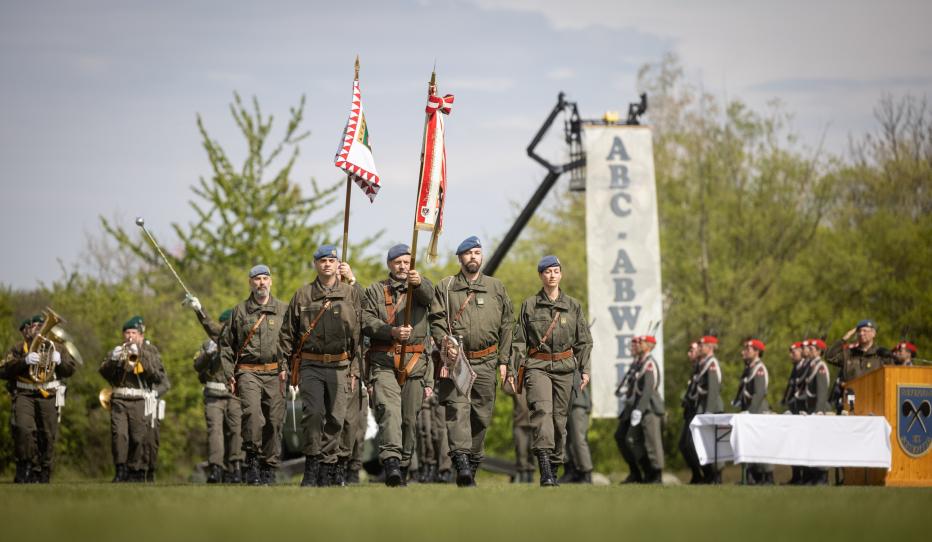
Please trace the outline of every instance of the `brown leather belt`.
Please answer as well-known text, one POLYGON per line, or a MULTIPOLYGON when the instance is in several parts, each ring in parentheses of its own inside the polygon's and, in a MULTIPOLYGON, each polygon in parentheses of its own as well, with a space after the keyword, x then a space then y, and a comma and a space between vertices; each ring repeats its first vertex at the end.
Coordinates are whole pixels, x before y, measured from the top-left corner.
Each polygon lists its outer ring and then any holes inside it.
MULTIPOLYGON (((369 348, 369 351, 374 352, 391 352, 400 356, 401 344, 385 343, 372 343, 369 348)), ((405 349, 406 353, 424 353, 424 344, 408 344, 405 349)))
POLYGON ((554 353, 542 353, 533 348, 529 350, 529 356, 534 359, 545 361, 557 361, 569 358, 573 356, 573 352, 571 349, 562 352, 554 353))
POLYGON ((305 352, 301 352, 301 359, 303 360, 326 363, 332 363, 341 362, 349 359, 350 356, 348 352, 344 352, 337 354, 320 354, 305 352))
POLYGON ((490 354, 495 353, 498 349, 498 344, 493 344, 487 348, 477 351, 466 351, 465 353, 468 360, 477 359, 482 358, 490 354))
POLYGON ((279 365, 276 361, 271 363, 263 364, 252 364, 240 363, 235 366, 235 371, 252 372, 278 372, 279 365))

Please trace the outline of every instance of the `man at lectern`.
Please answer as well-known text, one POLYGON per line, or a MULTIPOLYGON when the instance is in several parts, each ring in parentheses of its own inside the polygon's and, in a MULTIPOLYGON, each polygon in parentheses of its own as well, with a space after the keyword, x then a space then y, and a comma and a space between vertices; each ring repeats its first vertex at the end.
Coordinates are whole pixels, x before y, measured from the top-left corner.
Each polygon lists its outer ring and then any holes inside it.
POLYGON ((875 342, 877 327, 875 322, 870 319, 864 319, 831 346, 825 356, 826 362, 841 368, 839 375, 842 381, 846 382, 880 368, 881 366, 890 364, 894 361, 889 350, 878 346, 875 342), (846 343, 856 334, 856 342, 851 344, 846 343))

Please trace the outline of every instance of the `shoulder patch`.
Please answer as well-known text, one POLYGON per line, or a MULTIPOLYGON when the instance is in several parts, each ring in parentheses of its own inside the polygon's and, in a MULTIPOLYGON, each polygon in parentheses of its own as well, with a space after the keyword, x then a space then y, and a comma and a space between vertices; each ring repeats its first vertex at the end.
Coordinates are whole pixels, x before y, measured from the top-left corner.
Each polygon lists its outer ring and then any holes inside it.
POLYGON ((827 368, 823 365, 821 366, 820 366, 818 371, 820 375, 821 374, 827 374, 827 368))
POLYGON ((763 367, 757 368, 756 375, 763 376, 765 375, 765 371, 764 371, 763 367))

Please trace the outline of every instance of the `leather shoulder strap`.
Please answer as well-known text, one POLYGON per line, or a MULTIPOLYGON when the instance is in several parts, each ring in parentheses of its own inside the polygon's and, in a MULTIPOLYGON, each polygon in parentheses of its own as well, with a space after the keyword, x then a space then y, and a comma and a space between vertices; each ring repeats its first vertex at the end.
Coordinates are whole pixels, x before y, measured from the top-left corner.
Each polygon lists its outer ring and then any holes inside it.
POLYGON ((264 320, 266 316, 266 313, 262 313, 260 317, 249 331, 245 340, 236 353, 235 362, 238 363, 241 356, 243 352, 246 347, 250 342, 258 328, 264 320))

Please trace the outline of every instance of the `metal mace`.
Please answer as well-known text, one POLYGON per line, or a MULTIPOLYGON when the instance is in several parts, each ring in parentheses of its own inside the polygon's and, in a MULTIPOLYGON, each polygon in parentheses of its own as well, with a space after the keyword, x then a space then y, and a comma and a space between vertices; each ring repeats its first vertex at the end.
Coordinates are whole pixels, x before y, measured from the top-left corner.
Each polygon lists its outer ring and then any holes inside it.
MULTIPOLYGON (((141 217, 137 217, 135 221, 136 225, 140 227, 147 237, 175 278, 189 297, 194 297, 182 280, 162 250, 160 246, 149 231, 145 226, 145 220, 141 217)), ((203 309, 198 311, 199 316, 204 316, 203 309)))

